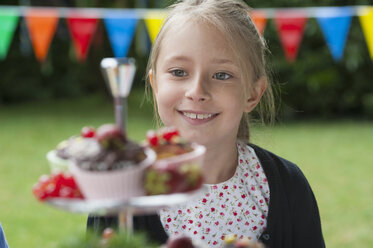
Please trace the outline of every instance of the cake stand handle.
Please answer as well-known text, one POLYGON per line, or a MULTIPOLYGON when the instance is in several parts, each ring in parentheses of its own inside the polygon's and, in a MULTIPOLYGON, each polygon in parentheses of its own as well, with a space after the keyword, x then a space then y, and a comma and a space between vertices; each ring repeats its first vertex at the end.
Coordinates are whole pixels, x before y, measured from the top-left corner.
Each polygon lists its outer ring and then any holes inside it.
POLYGON ((133 233, 133 212, 131 209, 127 209, 119 213, 119 232, 125 232, 127 235, 127 237, 131 236, 133 233))

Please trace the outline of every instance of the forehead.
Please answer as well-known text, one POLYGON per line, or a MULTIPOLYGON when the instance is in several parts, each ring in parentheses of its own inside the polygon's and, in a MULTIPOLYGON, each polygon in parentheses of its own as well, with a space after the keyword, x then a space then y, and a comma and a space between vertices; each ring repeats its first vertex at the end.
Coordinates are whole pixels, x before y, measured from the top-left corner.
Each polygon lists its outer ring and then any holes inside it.
POLYGON ((175 21, 169 26, 164 35, 160 48, 160 52, 158 60, 166 60, 175 57, 197 57, 198 59, 206 61, 211 60, 228 60, 235 64, 239 64, 235 54, 233 48, 227 38, 227 35, 222 31, 218 29, 213 25, 205 22, 190 19, 183 22, 179 21, 175 21))

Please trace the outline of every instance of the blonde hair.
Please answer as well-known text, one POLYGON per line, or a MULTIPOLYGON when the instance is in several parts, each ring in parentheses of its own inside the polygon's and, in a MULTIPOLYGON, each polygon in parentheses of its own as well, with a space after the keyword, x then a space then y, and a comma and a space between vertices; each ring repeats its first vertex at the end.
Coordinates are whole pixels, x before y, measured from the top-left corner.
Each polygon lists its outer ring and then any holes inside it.
MULTIPOLYGON (((243 1, 237 0, 184 0, 176 3, 170 7, 170 11, 163 22, 163 25, 154 42, 147 65, 147 73, 148 77, 151 69, 155 79, 156 69, 156 63, 160 52, 162 41, 174 24, 182 25, 187 21, 198 21, 213 26, 226 36, 228 42, 239 61, 246 84, 242 87, 252 87, 254 83, 262 77, 267 77, 265 60, 266 44, 263 38, 259 33, 249 14, 251 10, 243 1)), ((267 89, 263 96, 263 100, 260 101, 256 109, 263 124, 265 120, 273 121, 274 117, 274 99, 271 85, 268 81, 267 89)), ((240 123, 237 138, 248 141, 250 136, 249 127, 249 113, 244 113, 240 123)), ((157 108, 154 94, 153 99, 155 109, 155 113, 157 113, 157 108)), ((149 92, 149 77, 148 79, 147 89, 149 92)), ((159 120, 158 114, 155 120, 159 120)))

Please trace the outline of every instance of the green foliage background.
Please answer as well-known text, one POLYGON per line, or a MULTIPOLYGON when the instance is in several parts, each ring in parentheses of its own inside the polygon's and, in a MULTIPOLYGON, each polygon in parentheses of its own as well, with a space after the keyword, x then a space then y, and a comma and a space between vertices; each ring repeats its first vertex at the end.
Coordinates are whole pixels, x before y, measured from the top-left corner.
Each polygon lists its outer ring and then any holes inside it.
MULTIPOLYGON (((343 60, 339 63, 333 60, 319 26, 313 17, 308 20, 296 63, 290 63, 286 61, 272 18, 268 22, 264 35, 268 43, 271 53, 267 56, 273 84, 280 93, 278 98, 279 114, 284 118, 291 118, 320 117, 325 118, 340 117, 373 118, 373 85, 370 81, 373 75, 373 65, 358 17, 353 18, 347 41, 343 60)), ((7 58, 0 62, 0 106, 28 101, 42 101, 55 98, 74 98, 99 92, 108 96, 99 67, 100 60, 104 57, 109 57, 113 55, 103 23, 100 23, 87 59, 84 63, 76 61, 74 51, 65 21, 61 19, 55 36, 52 42, 46 63, 41 64, 35 59, 24 23, 21 19, 13 39, 7 58)), ((0 4, 7 5, 28 4, 32 6, 52 6, 130 8, 138 7, 162 8, 174 2, 169 0, 145 1, 112 1, 89 0, 81 1, 74 0, 66 1, 24 1, 6 0, 0 4)), ((149 50, 151 45, 143 21, 140 21, 128 56, 136 58, 138 67, 134 87, 140 88, 144 87, 144 81, 145 69, 149 50)), ((280 0, 272 1, 251 0, 246 2, 254 8, 301 7, 359 5, 369 5, 369 0, 349 1, 319 1, 280 0)))

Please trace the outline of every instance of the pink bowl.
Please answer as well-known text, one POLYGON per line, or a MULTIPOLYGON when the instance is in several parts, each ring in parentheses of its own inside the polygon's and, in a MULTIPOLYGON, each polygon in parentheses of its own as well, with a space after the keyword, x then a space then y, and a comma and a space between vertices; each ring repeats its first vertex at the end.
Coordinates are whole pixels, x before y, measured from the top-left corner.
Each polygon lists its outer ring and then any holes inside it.
POLYGON ((101 199, 124 200, 134 197, 144 195, 143 180, 145 169, 155 161, 156 155, 154 151, 148 148, 145 149, 146 158, 138 164, 124 168, 120 170, 108 171, 92 171, 84 170, 78 167, 75 162, 71 162, 69 166, 70 171, 74 177, 81 191, 86 199, 101 199))

